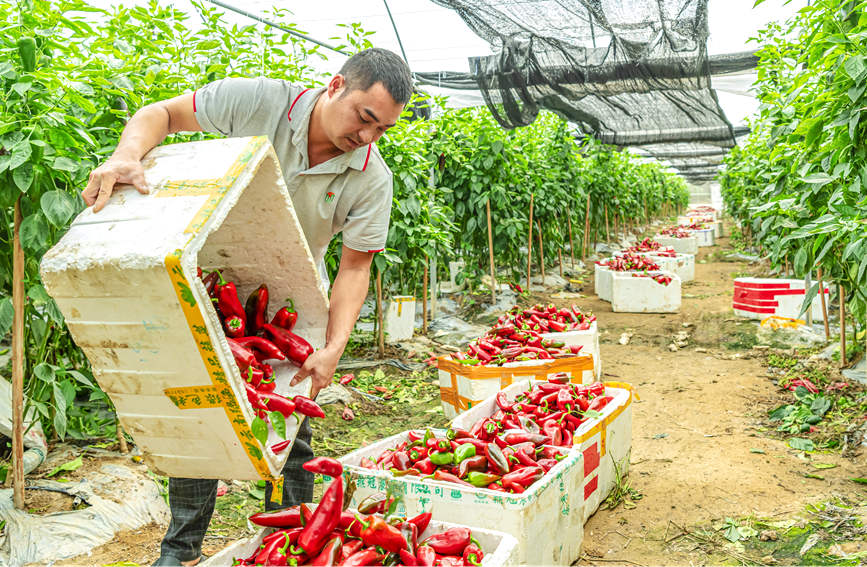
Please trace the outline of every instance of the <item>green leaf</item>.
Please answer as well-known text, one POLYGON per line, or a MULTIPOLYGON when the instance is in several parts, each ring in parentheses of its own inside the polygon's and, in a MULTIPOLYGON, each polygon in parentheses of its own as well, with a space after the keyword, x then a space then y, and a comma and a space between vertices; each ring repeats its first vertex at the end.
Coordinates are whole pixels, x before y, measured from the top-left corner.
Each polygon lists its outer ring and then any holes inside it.
POLYGON ((72 172, 76 172, 79 168, 78 164, 72 160, 66 157, 61 156, 54 159, 53 169, 58 170, 72 172))
POLYGON ((815 450, 815 447, 813 441, 809 439, 799 438, 790 438, 788 441, 788 445, 792 448, 798 450, 809 452, 815 450))
POLYGON ((95 389, 96 387, 90 379, 80 372, 76 370, 66 370, 65 372, 72 377, 77 381, 87 386, 92 389, 95 389))
POLYGON ((815 463, 811 463, 814 468, 819 469, 829 469, 836 468, 838 465, 831 463, 823 463, 813 462, 815 463))
POLYGON ((32 163, 27 162, 13 170, 12 175, 13 181, 21 192, 26 193, 32 184, 34 179, 34 173, 32 163))
POLYGON ((276 434, 282 439, 286 439, 286 423, 284 415, 282 413, 275 411, 271 411, 268 415, 271 424, 276 434))
POLYGON ((61 190, 45 191, 40 200, 41 208, 46 217, 54 226, 59 228, 65 226, 71 218, 76 213, 76 203, 73 197, 69 194, 61 190))
POLYGON ((856 483, 861 484, 867 485, 867 478, 863 477, 859 477, 855 478, 851 478, 850 480, 856 483))
POLYGON ((10 159, 7 166, 9 170, 14 170, 29 160, 32 154, 31 146, 28 140, 24 140, 15 145, 15 146, 12 150, 10 159))
POLYGON ((67 417, 66 413, 67 405, 66 398, 63 391, 57 382, 53 382, 52 387, 55 408, 55 412, 53 420, 54 427, 57 434, 61 439, 65 438, 67 427, 67 417))
POLYGON ((859 82, 859 80, 865 72, 865 65, 864 56, 855 54, 851 56, 843 63, 843 67, 846 72, 854 81, 859 82))
POLYGON ((806 183, 814 184, 820 187, 834 180, 832 177, 825 173, 815 173, 798 179, 806 183))
POLYGON ((827 398, 823 396, 815 398, 811 404, 810 409, 813 414, 820 416, 824 416, 831 407, 831 401, 827 398))
POLYGON ((807 260, 807 253, 806 246, 802 246, 796 251, 794 259, 794 265, 795 273, 799 275, 804 273, 807 260))
POLYGON ((43 362, 37 365, 34 369, 34 375, 39 379, 44 382, 53 384, 55 382, 56 374, 55 367, 47 363, 43 362))
POLYGON ((51 299, 44 287, 40 284, 33 284, 27 291, 27 297, 32 301, 33 305, 40 306, 48 303, 51 299))
POLYGON ((741 535, 739 530, 737 524, 731 520, 727 520, 728 524, 724 536, 727 540, 733 543, 737 542, 741 539, 741 535))
POLYGON ((22 247, 28 252, 37 254, 41 252, 49 246, 50 227, 47 221, 43 215, 39 213, 35 213, 30 215, 23 219, 20 228, 20 239, 22 247))
POLYGON ((265 421, 257 416, 252 421, 251 426, 251 430, 254 436, 260 443, 263 447, 267 444, 268 436, 268 427, 265 421))
POLYGON ((0 339, 10 332, 13 324, 14 312, 14 308, 12 304, 12 297, 4 297, 0 302, 0 339))
POLYGON ((74 471, 81 467, 83 464, 82 456, 80 455, 72 460, 62 464, 57 467, 47 474, 46 477, 51 477, 56 475, 61 472, 69 472, 74 471))

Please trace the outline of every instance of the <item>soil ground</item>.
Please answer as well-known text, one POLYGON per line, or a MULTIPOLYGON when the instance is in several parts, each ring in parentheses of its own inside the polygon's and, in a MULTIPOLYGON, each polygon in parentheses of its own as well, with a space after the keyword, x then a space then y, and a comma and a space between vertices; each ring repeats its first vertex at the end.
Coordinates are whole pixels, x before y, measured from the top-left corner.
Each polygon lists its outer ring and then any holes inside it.
MULTIPOLYGON (((605 379, 634 383, 639 398, 633 412, 633 443, 629 473, 620 486, 625 499, 612 509, 600 510, 586 523, 583 554, 578 563, 593 565, 629 565, 863 563, 867 548, 863 527, 867 522, 867 487, 850 479, 867 476, 867 458, 863 447, 843 457, 839 449, 804 453, 791 448, 768 420, 768 412, 792 394, 777 387, 768 372, 767 351, 754 348, 756 324, 734 318, 731 308, 733 277, 761 273, 762 266, 723 259, 731 249, 724 238, 717 247, 702 249, 697 259, 695 281, 683 286, 683 307, 677 315, 615 313, 592 293, 592 281, 585 283, 585 299, 553 301, 560 304, 576 303, 598 315, 605 379), (816 540, 811 556, 798 554, 806 540, 816 540), (743 535, 741 543, 730 542, 732 526, 743 535), (668 348, 680 332, 681 348, 668 348)), ((381 372, 357 372, 359 387, 386 399, 377 403, 358 398, 351 405, 356 417, 350 422, 340 419, 343 405, 327 406, 327 418, 314 423, 314 447, 318 454, 341 455, 363 444, 415 426, 445 424, 433 370, 412 373, 381 366, 381 372)), ((204 550, 210 555, 235 539, 248 535, 245 516, 261 507, 259 488, 249 483, 230 483, 228 494, 220 497, 204 550)), ((121 534, 112 542, 66 564, 149 564, 157 557, 164 526, 152 526, 121 534)), ((525 301, 550 300, 546 294, 536 294, 525 301)), ((867 410, 862 391, 860 406, 867 410)))

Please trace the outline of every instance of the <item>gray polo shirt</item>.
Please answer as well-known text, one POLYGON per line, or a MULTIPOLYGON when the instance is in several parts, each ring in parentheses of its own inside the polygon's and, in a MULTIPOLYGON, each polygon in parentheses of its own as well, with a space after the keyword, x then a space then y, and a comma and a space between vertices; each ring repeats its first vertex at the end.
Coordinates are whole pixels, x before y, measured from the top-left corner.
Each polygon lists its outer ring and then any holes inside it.
POLYGON ((378 252, 385 248, 392 202, 392 174, 373 143, 342 154, 311 168, 307 152, 308 125, 315 102, 325 89, 308 89, 280 80, 264 78, 251 79, 227 78, 209 84, 194 92, 194 113, 202 130, 232 137, 267 135, 277 154, 292 201, 315 260, 324 274, 324 255, 333 236, 342 231, 344 245, 355 251, 378 252))

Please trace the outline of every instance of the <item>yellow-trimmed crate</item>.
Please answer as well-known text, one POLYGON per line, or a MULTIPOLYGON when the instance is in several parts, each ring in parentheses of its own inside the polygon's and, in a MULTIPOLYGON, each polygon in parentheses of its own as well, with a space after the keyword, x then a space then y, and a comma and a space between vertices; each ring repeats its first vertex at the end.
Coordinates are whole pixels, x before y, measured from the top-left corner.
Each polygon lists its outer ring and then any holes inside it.
MULTIPOLYGON (((242 300, 261 283, 268 283, 274 311, 286 297, 293 297, 299 314, 296 331, 318 349, 324 345, 328 308, 326 290, 315 266, 297 218, 274 150, 265 137, 215 140, 162 146, 151 151, 143 161, 150 194, 142 195, 130 187, 117 189, 102 212, 86 209, 75 219, 66 235, 44 256, 41 266, 42 281, 63 312, 73 338, 90 360, 96 378, 113 402, 123 427, 135 440, 152 470, 175 477, 254 479, 276 477, 290 451, 278 455, 260 445, 250 429, 254 414, 246 399, 244 384, 231 354, 217 314, 197 274, 197 265, 207 270, 221 267, 226 278, 235 282, 242 300)), ((274 364, 278 393, 291 395, 309 392, 309 379, 290 391, 288 382, 298 369, 287 362, 274 364)), ((298 424, 294 418, 287 420, 287 436, 294 439, 298 424)), ((281 439, 270 429, 268 446, 281 439)))

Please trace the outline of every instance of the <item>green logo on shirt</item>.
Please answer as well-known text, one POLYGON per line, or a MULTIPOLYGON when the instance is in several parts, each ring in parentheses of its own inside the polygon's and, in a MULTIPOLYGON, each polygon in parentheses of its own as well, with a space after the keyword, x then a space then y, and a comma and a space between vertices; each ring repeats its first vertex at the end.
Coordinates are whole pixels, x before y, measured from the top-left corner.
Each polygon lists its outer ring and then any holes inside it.
POLYGON ((332 202, 334 199, 335 194, 332 192, 328 192, 325 196, 325 201, 328 203, 332 202))

